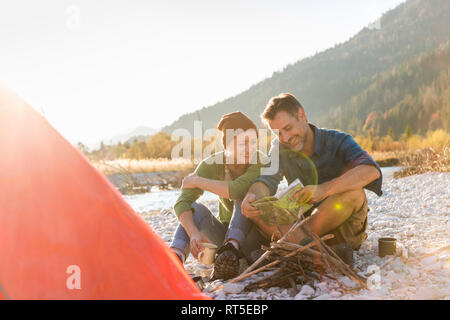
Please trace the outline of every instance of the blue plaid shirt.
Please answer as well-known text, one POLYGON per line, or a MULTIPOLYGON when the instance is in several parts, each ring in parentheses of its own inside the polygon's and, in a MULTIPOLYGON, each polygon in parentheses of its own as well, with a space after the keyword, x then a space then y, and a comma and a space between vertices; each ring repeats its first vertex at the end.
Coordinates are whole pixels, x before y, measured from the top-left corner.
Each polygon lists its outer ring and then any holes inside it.
POLYGON ((314 153, 309 157, 298 151, 292 150, 280 143, 273 144, 269 153, 270 157, 274 152, 274 148, 279 147, 279 169, 277 173, 273 175, 263 175, 254 180, 254 182, 262 182, 268 186, 272 195, 276 193, 279 184, 285 176, 289 184, 298 178, 305 185, 312 185, 321 184, 340 176, 347 171, 361 164, 372 165, 377 168, 380 173, 380 177, 363 187, 373 192, 380 196, 382 195, 382 176, 380 167, 366 151, 361 148, 351 135, 334 130, 330 130, 318 128, 311 124, 309 124, 314 133, 314 153))

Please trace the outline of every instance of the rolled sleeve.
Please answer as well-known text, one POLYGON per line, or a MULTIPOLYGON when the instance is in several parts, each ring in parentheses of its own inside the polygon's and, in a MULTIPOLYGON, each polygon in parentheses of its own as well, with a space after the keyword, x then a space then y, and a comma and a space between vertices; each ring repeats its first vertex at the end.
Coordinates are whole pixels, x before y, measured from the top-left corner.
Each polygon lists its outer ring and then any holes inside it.
POLYGON ((193 211, 192 205, 190 204, 193 204, 186 201, 180 200, 178 200, 175 204, 174 206, 174 210, 177 217, 179 217, 182 213, 190 210, 193 211))
MULTIPOLYGON (((174 206, 174 210, 177 217, 179 217, 183 212, 191 210, 193 213, 194 211, 192 204, 194 202, 203 194, 203 190, 197 188, 194 189, 186 189, 182 191, 179 197, 178 197, 174 206)), ((202 161, 197 167, 194 172, 198 175, 206 178, 211 175, 211 165, 208 165, 206 161, 202 161)))
POLYGON ((179 217, 183 212, 191 210, 193 213, 194 211, 192 205, 203 193, 204 192, 200 189, 185 189, 187 190, 183 190, 181 194, 178 198, 174 206, 174 210, 177 217, 179 217))
POLYGON ((350 169, 355 167, 359 165, 370 165, 374 166, 378 170, 380 174, 379 178, 371 182, 367 185, 363 187, 373 192, 380 196, 382 195, 382 174, 381 170, 379 166, 369 154, 364 150, 361 147, 350 135, 347 135, 340 146, 338 153, 346 168, 350 169))

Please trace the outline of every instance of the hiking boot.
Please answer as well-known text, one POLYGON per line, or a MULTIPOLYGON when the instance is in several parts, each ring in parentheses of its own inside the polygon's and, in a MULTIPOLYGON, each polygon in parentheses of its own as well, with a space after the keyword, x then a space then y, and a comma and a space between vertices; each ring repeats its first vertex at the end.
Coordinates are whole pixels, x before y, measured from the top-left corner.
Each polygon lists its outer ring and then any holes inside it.
POLYGON ((200 290, 203 290, 205 285, 204 284, 204 283, 201 276, 192 276, 191 274, 191 278, 200 290))
POLYGON ((331 246, 331 248, 345 263, 351 267, 353 267, 354 262, 353 251, 352 247, 350 243, 342 243, 335 245, 331 246))
POLYGON ((236 277, 239 273, 239 266, 240 268, 239 260, 241 256, 240 252, 236 249, 232 243, 228 242, 217 251, 217 256, 214 263, 212 276, 210 280, 215 280, 220 279, 227 280, 236 277))

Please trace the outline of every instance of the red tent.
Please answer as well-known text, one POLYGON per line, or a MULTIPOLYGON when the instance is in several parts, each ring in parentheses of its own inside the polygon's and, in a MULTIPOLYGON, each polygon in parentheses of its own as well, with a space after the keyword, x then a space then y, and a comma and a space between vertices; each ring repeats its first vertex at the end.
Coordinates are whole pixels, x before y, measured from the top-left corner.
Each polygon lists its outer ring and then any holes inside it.
POLYGON ((103 175, 93 167, 83 155, 50 126, 45 119, 14 94, 0 87, 0 176, 0 299, 203 299, 208 299, 198 289, 184 270, 180 262, 165 244, 131 208, 103 175))

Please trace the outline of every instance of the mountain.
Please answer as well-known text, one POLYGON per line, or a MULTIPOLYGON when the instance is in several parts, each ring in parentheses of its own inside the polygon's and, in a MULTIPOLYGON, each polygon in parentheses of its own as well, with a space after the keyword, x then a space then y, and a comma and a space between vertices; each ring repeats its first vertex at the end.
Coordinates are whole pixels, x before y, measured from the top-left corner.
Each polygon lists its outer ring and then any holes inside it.
POLYGON ((239 110, 250 116, 256 123, 261 124, 259 116, 270 98, 282 92, 290 92, 297 96, 305 109, 309 120, 317 125, 352 131, 358 133, 369 130, 383 134, 387 127, 392 126, 397 133, 409 124, 414 131, 425 130, 432 119, 447 117, 441 121, 432 121, 434 126, 444 126, 448 119, 446 88, 449 84, 445 80, 448 71, 446 42, 450 41, 450 0, 409 0, 384 14, 380 19, 379 28, 365 28, 346 42, 286 67, 281 71, 258 83, 242 93, 213 105, 184 115, 162 130, 170 132, 178 128, 186 128, 192 132, 194 120, 202 119, 204 129, 215 127, 222 114, 239 110), (435 86, 440 86, 439 93, 444 102, 431 108, 423 108, 424 94, 431 101, 435 86), (427 113, 417 122, 412 114, 407 118, 393 115, 404 114, 413 104, 415 112, 427 113), (431 61, 442 57, 443 63, 431 61), (413 73, 412 80, 407 77, 413 73))
POLYGON ((342 128, 354 132, 364 132, 376 135, 386 135, 391 129, 394 136, 399 136, 408 126, 418 133, 424 133, 428 130, 434 130, 440 128, 450 130, 450 40, 432 52, 421 55, 382 73, 377 74, 372 84, 345 104, 339 106, 319 119, 319 123, 327 127, 342 128))
POLYGON ((123 143, 127 142, 132 143, 134 140, 143 141, 147 140, 149 137, 159 131, 159 130, 152 128, 144 126, 139 126, 126 133, 120 134, 113 137, 104 141, 105 144, 110 145, 116 144, 119 142, 123 143))

